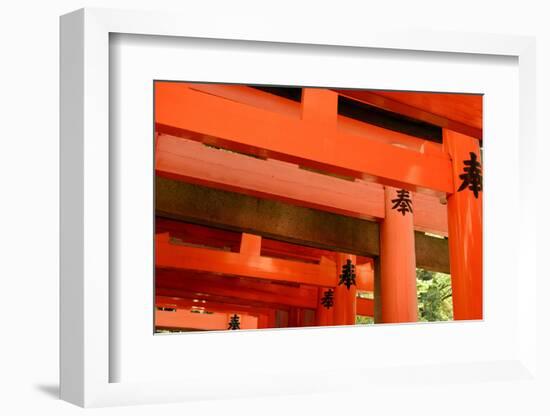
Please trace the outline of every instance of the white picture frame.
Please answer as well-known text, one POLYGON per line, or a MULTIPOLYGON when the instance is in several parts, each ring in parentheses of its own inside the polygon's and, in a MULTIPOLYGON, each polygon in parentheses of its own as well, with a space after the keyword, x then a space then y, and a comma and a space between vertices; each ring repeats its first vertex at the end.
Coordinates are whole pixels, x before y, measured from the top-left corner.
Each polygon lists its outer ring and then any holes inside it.
MULTIPOLYGON (((485 354, 470 361, 409 362, 407 367, 393 368, 386 363, 378 369, 372 361, 365 366, 332 364, 322 371, 305 370, 290 364, 276 373, 267 369, 254 379, 247 377, 247 370, 241 378, 221 373, 215 383, 211 377, 215 370, 167 381, 152 379, 113 382, 112 368, 120 357, 112 347, 111 312, 116 309, 109 277, 113 267, 109 251, 111 221, 110 212, 110 172, 117 170, 109 156, 110 34, 213 39, 240 42, 277 42, 283 50, 286 45, 331 45, 333 52, 348 48, 371 48, 389 50, 427 51, 449 54, 503 55, 517 58, 519 70, 519 137, 530 146, 521 146, 518 158, 519 188, 512 192, 519 199, 512 209, 518 214, 530 212, 527 207, 533 203, 534 185, 531 174, 535 168, 536 140, 534 128, 535 100, 535 39, 529 37, 460 33, 403 32, 372 27, 360 30, 352 28, 332 32, 313 25, 307 33, 271 25, 246 24, 244 19, 237 33, 231 23, 220 20, 214 25, 205 25, 201 19, 185 19, 177 14, 91 9, 83 9, 62 17, 61 24, 61 355, 61 398, 82 407, 181 401, 199 398, 237 397, 274 394, 336 391, 364 383, 373 389, 398 379, 406 386, 416 381, 420 383, 449 382, 450 378, 463 382, 480 383, 485 380, 536 381, 536 322, 530 318, 536 315, 536 273, 534 253, 536 217, 522 214, 515 244, 517 262, 512 272, 516 278, 520 266, 524 284, 518 288, 511 344, 490 361, 485 354), (448 376, 439 375, 444 368, 448 376)), ((283 331, 301 342, 308 336, 326 343, 337 336, 349 341, 359 334, 358 328, 321 328, 314 331, 306 330, 283 331)), ((384 326, 377 327, 378 335, 393 337, 396 333, 410 338, 421 332, 426 336, 433 330, 421 325, 384 326)), ((246 342, 256 343, 260 336, 277 338, 282 331, 253 331, 232 340, 236 348, 246 342)), ((484 331, 477 323, 455 323, 455 331, 484 331)), ((213 334, 201 334, 209 339, 213 334)))

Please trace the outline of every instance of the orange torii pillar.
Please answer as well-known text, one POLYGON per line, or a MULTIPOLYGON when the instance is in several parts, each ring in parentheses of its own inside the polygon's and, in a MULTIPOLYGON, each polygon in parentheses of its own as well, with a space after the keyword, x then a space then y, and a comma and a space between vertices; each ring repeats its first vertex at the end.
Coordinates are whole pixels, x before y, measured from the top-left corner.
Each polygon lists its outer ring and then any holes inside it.
POLYGON ((380 226, 380 262, 381 276, 380 280, 381 290, 381 319, 383 323, 416 322, 418 318, 417 307, 416 272, 415 243, 414 235, 413 216, 414 208, 412 198, 412 193, 407 191, 385 186, 385 217, 380 226))
MULTIPOLYGON (((356 315, 356 304, 357 288, 354 284, 348 289, 345 285, 337 285, 334 290, 334 305, 333 307, 334 325, 355 325, 356 315)), ((337 253, 336 258, 336 263, 338 280, 344 266, 349 258, 353 264, 356 265, 356 256, 347 254, 337 253)))
POLYGON ((482 178, 479 141, 474 138, 448 130, 444 129, 443 135, 444 145, 452 160, 453 179, 455 192, 447 197, 450 270, 452 285, 453 315, 455 320, 482 319, 483 300, 482 273, 482 178), (478 168, 479 178, 474 179, 470 168, 478 168))
MULTIPOLYGON (((315 127, 319 130, 319 137, 321 138, 327 135, 327 133, 336 129, 336 125, 338 113, 338 94, 331 90, 315 88, 303 88, 302 93, 301 115, 302 120, 314 122, 315 127)), ((328 309, 321 305, 320 301, 324 294, 329 288, 319 288, 319 303, 316 312, 316 321, 318 326, 337 325, 343 325, 349 323, 355 324, 355 298, 349 303, 348 298, 351 294, 347 294, 340 289, 336 289, 334 295, 334 306, 328 309), (337 306, 337 292, 340 297, 340 306, 337 306), (353 304, 352 311, 350 308, 349 304, 353 304)), ((355 297, 356 290, 354 286, 348 291, 344 286, 343 288, 346 292, 353 292, 353 297, 355 297)), ((337 262, 338 274, 343 264, 337 262)))
POLYGON ((276 316, 276 310, 273 309, 268 312, 268 328, 275 328, 277 327, 276 316))
POLYGON ((334 315, 334 307, 327 308, 320 303, 325 293, 331 289, 322 287, 318 289, 318 304, 316 312, 316 320, 318 326, 328 326, 333 325, 334 315))
POLYGON ((271 309, 265 313, 262 313, 258 315, 258 328, 275 328, 276 326, 275 310, 271 309))
POLYGON ((301 316, 301 312, 300 308, 292 307, 290 309, 289 307, 288 322, 288 327, 300 327, 302 324, 301 316))
POLYGON ((269 318, 267 314, 259 314, 258 317, 258 329, 262 329, 269 328, 269 321, 268 323, 269 318))

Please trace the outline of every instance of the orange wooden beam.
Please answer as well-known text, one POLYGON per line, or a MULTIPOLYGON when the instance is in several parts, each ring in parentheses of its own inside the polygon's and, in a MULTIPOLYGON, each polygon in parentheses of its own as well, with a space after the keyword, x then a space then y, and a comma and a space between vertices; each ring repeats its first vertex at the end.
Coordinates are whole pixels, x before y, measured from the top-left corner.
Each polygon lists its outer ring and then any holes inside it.
POLYGON ((240 293, 235 290, 220 290, 216 287, 202 287, 202 291, 191 290, 184 288, 175 288, 168 286, 162 286, 155 291, 161 296, 192 298, 200 300, 205 300, 209 302, 236 304, 258 308, 267 308, 279 310, 287 310, 292 307, 302 307, 304 306, 315 307, 317 298, 305 299, 306 298, 292 299, 286 298, 280 295, 273 295, 265 294, 258 298, 257 293, 249 290, 240 293))
POLYGON ((185 83, 190 89, 241 103, 258 108, 282 114, 288 117, 292 117, 298 119, 301 117, 301 108, 300 103, 266 92, 244 85, 213 84, 185 83))
MULTIPOLYGON (((257 197, 274 199, 307 207, 365 219, 380 219, 384 217, 383 189, 381 185, 360 180, 350 181, 302 169, 297 165, 275 160, 262 160, 205 146, 187 138, 164 135, 159 135, 158 148, 156 155, 156 172, 159 176, 245 194, 257 197)), ((419 193, 416 199, 415 222, 415 229, 447 236, 447 210, 438 197, 419 193)))
MULTIPOLYGON (((155 310, 155 326, 158 328, 185 329, 206 330, 227 330, 229 321, 232 314, 228 313, 216 313, 210 314, 192 313, 187 310, 179 310, 171 312, 155 310)), ((254 329, 258 328, 258 318, 256 317, 244 314, 238 314, 240 319, 240 329, 254 329)))
POLYGON ((258 316, 262 314, 268 314, 272 309, 264 307, 259 307, 234 303, 218 302, 207 300, 192 298, 172 297, 156 295, 155 304, 157 307, 168 308, 173 308, 187 310, 204 310, 209 312, 230 313, 241 313, 253 316, 258 316))
POLYGON ((169 219, 157 216, 155 219, 155 234, 169 233, 171 237, 192 244, 205 246, 229 250, 235 252, 239 252, 242 233, 209 227, 191 223, 169 219))
POLYGON ((179 310, 183 309, 189 311, 201 312, 231 314, 248 315, 258 318, 258 328, 267 328, 274 327, 275 323, 272 317, 275 313, 275 309, 220 302, 216 302, 191 298, 182 298, 174 297, 156 296, 155 304, 157 308, 173 308, 179 310))
MULTIPOLYGON (((304 117, 304 103, 308 104, 308 91, 331 91, 315 88, 303 88, 302 103, 285 98, 244 85, 210 84, 185 83, 190 89, 269 111, 279 113, 288 117, 299 119, 304 117)), ((424 141, 412 136, 405 135, 389 136, 382 134, 380 129, 373 129, 372 125, 345 116, 337 115, 336 119, 338 128, 348 133, 360 135, 389 144, 399 144, 400 146, 421 151, 424 141)), ((414 107, 411 112, 403 112, 394 106, 387 109, 393 112, 410 116, 436 125, 440 125, 428 119, 424 120, 422 112, 417 116, 419 109, 414 107)), ((363 92, 370 93, 370 91, 360 90, 335 90, 340 95, 351 97, 349 92, 363 92)), ((379 102, 382 95, 376 95, 378 102, 371 103, 363 99, 358 100, 383 108, 379 102)), ((423 93, 412 93, 425 99, 423 93)), ((452 99, 453 94, 445 94, 452 99)), ((454 94, 461 98, 463 95, 454 94)), ((441 148, 441 144, 435 147, 441 148)), ((376 94, 381 93, 376 90, 376 94)), ((403 104, 398 102, 401 107, 403 104)))
POLYGON ((188 270, 192 270, 276 281, 291 282, 316 286, 335 286, 337 282, 335 266, 334 262, 324 258, 319 265, 253 255, 177 245, 169 243, 169 234, 156 234, 156 266, 160 268, 188 270))
MULTIPOLYGON (((428 145, 429 151, 423 153, 339 131, 313 121, 298 120, 279 114, 195 91, 181 83, 155 82, 155 119, 158 132, 177 135, 187 132, 198 133, 192 138, 214 145, 263 157, 270 157, 362 178, 369 178, 384 184, 406 187, 411 190, 431 190, 446 193, 452 192, 452 182, 450 160, 447 154, 428 145), (376 157, 365 157, 365 155, 376 155, 376 157)), ((372 126, 372 130, 390 140, 394 137, 397 142, 402 134, 372 126)))
POLYGON ((269 257, 274 257, 290 259, 306 262, 319 263, 323 257, 324 258, 335 261, 335 253, 331 251, 295 244, 288 243, 275 240, 264 239, 262 241, 262 248, 261 255, 269 257))
POLYGON ((351 90, 335 90, 340 94, 377 107, 418 120, 480 139, 482 138, 482 96, 471 94, 457 94, 387 91, 351 90))
MULTIPOLYGON (((156 217, 155 224, 156 233, 159 234, 168 232, 170 236, 191 244, 228 249, 234 252, 239 252, 242 239, 242 233, 219 229, 209 227, 160 217, 156 217)), ((269 257, 292 259, 306 262, 319 263, 321 258, 325 257, 334 261, 335 257, 335 253, 331 251, 281 241, 262 238, 261 249, 261 255, 269 257)))
POLYGON ((257 280, 244 279, 230 276, 216 276, 190 271, 167 270, 157 269, 155 279, 156 294, 164 296, 181 297, 187 297, 256 306, 285 307, 293 306, 314 309, 317 304, 317 291, 316 287, 280 284, 257 280))

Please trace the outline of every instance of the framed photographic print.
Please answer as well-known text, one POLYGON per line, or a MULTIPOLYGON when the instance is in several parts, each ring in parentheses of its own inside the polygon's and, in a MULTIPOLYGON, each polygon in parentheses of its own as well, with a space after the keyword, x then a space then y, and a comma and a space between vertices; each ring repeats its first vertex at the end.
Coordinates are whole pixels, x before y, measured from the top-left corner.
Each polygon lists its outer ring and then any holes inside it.
POLYGON ((482 95, 406 92, 155 81, 155 332, 186 332, 200 330, 232 330, 452 320, 482 319, 482 174, 480 153, 482 146, 482 95), (375 292, 375 269, 381 274, 375 292), (461 179, 460 186, 454 186, 454 177, 461 179), (421 108, 441 113, 439 117, 421 108))
POLYGON ((88 9, 61 17, 61 204, 62 208, 61 315, 61 396, 81 406, 148 403, 211 398, 332 391, 367 386, 374 394, 396 380, 405 386, 415 383, 530 379, 534 367, 535 325, 523 320, 537 308, 531 301, 536 278, 531 257, 533 219, 523 215, 530 193, 529 171, 534 167, 535 146, 518 146, 519 141, 535 144, 529 110, 534 108, 534 39, 508 36, 382 32, 302 32, 267 26, 235 34, 222 25, 210 30, 198 21, 182 27, 177 15, 88 9), (502 232, 511 217, 523 218, 524 226, 502 232), (533 284, 518 287, 519 269, 533 271, 522 276, 533 284))

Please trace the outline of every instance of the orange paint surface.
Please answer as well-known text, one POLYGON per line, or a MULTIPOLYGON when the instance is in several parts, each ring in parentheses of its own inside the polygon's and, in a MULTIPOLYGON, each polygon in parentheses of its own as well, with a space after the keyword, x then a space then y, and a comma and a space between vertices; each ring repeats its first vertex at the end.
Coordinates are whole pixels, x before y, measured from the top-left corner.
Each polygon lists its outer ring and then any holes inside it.
MULTIPOLYGON (((472 151, 479 157, 479 139, 481 135, 481 96, 342 90, 342 94, 444 128, 444 145, 433 143, 337 115, 338 93, 332 90, 304 88, 301 104, 244 86, 156 82, 155 86, 156 156, 156 175, 265 198, 275 199, 338 214, 380 220, 381 304, 382 322, 416 322, 417 314, 414 229, 449 236, 449 244, 455 319, 482 319, 482 201, 469 191, 457 192, 464 162, 472 151), (410 189, 414 213, 403 214, 391 208, 398 188, 410 189), (302 169, 304 167, 353 178, 348 180, 302 169), (203 143, 234 151, 205 147, 203 143), (439 202, 446 195, 447 207, 439 202)), ((374 273, 371 260, 356 266, 357 284, 349 289, 336 285, 346 258, 358 262, 355 256, 284 243, 245 233, 241 234, 162 219, 157 221, 156 252, 156 284, 157 304, 166 306, 177 299, 177 312, 157 311, 157 326, 196 329, 227 329, 230 314, 241 314, 241 329, 275 327, 276 310, 288 313, 288 318, 277 318, 295 326, 309 325, 315 311, 316 325, 354 325, 356 315, 374 316, 374 300, 356 298, 357 290, 374 291, 374 273), (327 288, 335 288, 334 307, 328 310, 320 305, 320 298, 327 288), (194 302, 207 305, 213 314, 188 313, 194 302)))
MULTIPOLYGON (((452 285, 454 320, 483 319, 482 249, 482 202, 483 192, 479 192, 478 199, 468 188, 460 192, 456 192, 448 196, 449 242, 450 264, 452 285)), ((464 173, 464 161, 470 159, 470 151, 477 155, 477 160, 481 162, 479 147, 479 142, 475 139, 461 134, 449 131, 444 131, 444 142, 453 160, 453 167, 455 182, 455 192, 463 182, 459 176, 464 173)))
MULTIPOLYGON (((354 325, 356 318, 356 302, 357 288, 356 286, 352 286, 348 289, 344 284, 336 286, 334 290, 334 325, 354 325)), ((348 259, 355 265, 356 263, 356 256, 345 254, 338 254, 337 259, 336 266, 338 273, 338 277, 342 272, 342 268, 348 259)))
MULTIPOLYGON (((207 330, 227 330, 229 321, 232 314, 228 313, 216 313, 210 314, 192 313, 188 310, 178 310, 174 312, 169 312, 157 310, 155 314, 155 325, 161 328, 184 329, 207 330)), ((240 322, 240 329, 254 329, 258 328, 258 317, 239 314, 240 322)))
POLYGON ((364 316, 374 317, 374 300, 370 299, 362 298, 357 298, 356 301, 357 315, 364 316))
POLYGON ((262 240, 261 236, 254 235, 245 233, 243 233, 241 238, 240 253, 245 254, 256 256, 260 256, 261 250, 262 240))
POLYGON ((476 94, 455 94, 433 93, 390 91, 368 90, 336 90, 341 94, 376 107, 447 129, 469 135, 478 139, 482 139, 482 95, 476 94))
POLYGON ((324 293, 330 289, 325 287, 326 288, 318 288, 318 298, 316 314, 316 324, 319 326, 327 326, 334 325, 334 307, 327 308, 321 304, 321 300, 324 295, 324 293))
POLYGON ((267 281, 252 279, 242 279, 238 277, 195 272, 188 270, 174 270, 156 269, 156 294, 161 296, 194 298, 222 302, 236 303, 253 306, 287 308, 293 306, 313 309, 317 308, 317 288, 310 286, 294 286, 282 284, 277 284, 267 281))
MULTIPOLYGON (((384 220, 381 224, 380 231, 381 293, 381 299, 382 323, 417 322, 416 268, 414 231, 413 224, 413 214, 407 211, 404 215, 396 209, 392 209, 393 201, 397 196, 397 188, 385 187, 385 199, 386 215, 384 220)), ((412 204, 414 212, 414 199, 412 204)))
MULTIPOLYGON (((273 160, 263 160, 210 148, 189 139, 167 135, 159 135, 156 157, 156 172, 159 176, 259 197, 272 199, 359 218, 379 219, 384 218, 383 185, 358 180, 350 181, 305 170, 294 164, 273 160)), ((447 209, 436 196, 417 193, 415 219, 415 229, 447 236, 447 209)))
MULTIPOLYGON (((322 168, 337 173, 352 175, 359 178, 369 178, 388 185, 403 186, 413 190, 419 189, 440 192, 451 192, 452 184, 450 172, 450 161, 445 153, 431 150, 428 154, 343 132, 338 129, 306 119, 298 120, 279 114, 192 90, 184 84, 156 82, 155 87, 156 106, 155 111, 156 127, 159 133, 179 135, 194 132, 193 139, 218 146, 263 157, 269 157, 309 166, 313 168, 322 168), (363 155, 377 155, 367 158, 363 155)), ((370 126, 373 136, 383 136, 388 140, 398 142, 401 136, 408 136, 374 126, 370 126)))
POLYGON ((336 286, 336 277, 333 262, 324 258, 319 265, 241 253, 237 253, 171 244, 167 233, 156 236, 156 266, 160 268, 171 269, 191 270, 277 281, 293 282, 318 286, 336 286))
POLYGON ((253 316, 266 315, 271 312, 271 308, 250 306, 246 305, 227 302, 217 302, 209 300, 198 299, 193 297, 189 298, 163 296, 157 295, 155 299, 155 306, 163 308, 172 308, 189 310, 193 309, 198 310, 204 310, 210 312, 232 313, 252 315, 253 316))

